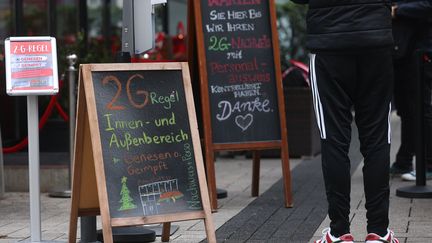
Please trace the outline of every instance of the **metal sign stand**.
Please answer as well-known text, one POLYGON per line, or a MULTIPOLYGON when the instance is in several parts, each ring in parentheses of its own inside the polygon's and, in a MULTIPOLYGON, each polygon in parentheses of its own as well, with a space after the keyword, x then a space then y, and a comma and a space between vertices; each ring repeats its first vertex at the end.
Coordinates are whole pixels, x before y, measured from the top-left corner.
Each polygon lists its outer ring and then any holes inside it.
POLYGON ((41 223, 40 200, 40 167, 39 134, 38 124, 39 120, 38 103, 38 95, 50 95, 58 93, 59 88, 58 83, 57 60, 56 41, 54 37, 44 36, 35 36, 33 37, 10 37, 5 40, 6 91, 10 95, 23 96, 27 96, 28 140, 29 174, 30 223, 31 238, 31 242, 41 242, 41 223), (31 68, 27 65, 30 61, 33 66, 31 68))
POLYGON ((30 225, 31 241, 32 243, 49 242, 54 242, 52 241, 41 241, 41 222, 40 199, 40 162, 39 139, 39 134, 38 123, 39 119, 38 108, 38 95, 27 95, 27 101, 28 133, 28 142, 29 170, 29 188, 30 210, 30 225))
POLYGON ((38 119, 38 95, 28 95, 27 98, 28 136, 29 146, 28 144, 29 166, 29 175, 30 209, 30 214, 31 242, 41 242, 41 225, 40 202, 40 174, 39 169, 40 165, 39 156, 39 142, 38 119))

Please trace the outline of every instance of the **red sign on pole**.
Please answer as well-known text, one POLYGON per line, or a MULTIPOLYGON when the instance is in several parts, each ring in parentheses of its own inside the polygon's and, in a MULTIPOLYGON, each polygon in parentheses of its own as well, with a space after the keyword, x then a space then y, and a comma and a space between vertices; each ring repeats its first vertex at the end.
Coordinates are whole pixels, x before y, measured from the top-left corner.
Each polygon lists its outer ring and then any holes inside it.
POLYGON ((9 95, 43 95, 54 94, 58 92, 58 81, 57 62, 56 45, 55 38, 51 37, 11 37, 5 40, 6 80, 6 90, 9 95))

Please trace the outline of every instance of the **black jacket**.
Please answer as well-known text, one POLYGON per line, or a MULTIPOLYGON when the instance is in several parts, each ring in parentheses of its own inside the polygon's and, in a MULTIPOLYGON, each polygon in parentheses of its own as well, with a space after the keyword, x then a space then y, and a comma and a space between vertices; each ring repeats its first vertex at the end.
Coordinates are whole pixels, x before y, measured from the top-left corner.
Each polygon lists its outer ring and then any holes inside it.
POLYGON ((393 45, 391 18, 391 4, 390 0, 291 0, 296 3, 309 4, 309 8, 307 16, 307 36, 306 47, 313 51, 340 51, 384 47, 393 45))
MULTIPOLYGON (((397 7, 395 14, 394 23, 394 27, 399 27, 396 25, 401 25, 405 24, 407 27, 403 29, 394 28, 394 34, 397 39, 400 36, 405 36, 405 38, 401 38, 402 41, 410 41, 414 49, 415 48, 432 49, 432 0, 419 0, 415 1, 411 0, 409 1, 398 1, 395 3, 397 7), (409 36, 412 31, 411 39, 405 40, 409 36), (403 31, 405 33, 400 33, 403 31)), ((402 45, 408 45, 408 43, 399 43, 402 45)))

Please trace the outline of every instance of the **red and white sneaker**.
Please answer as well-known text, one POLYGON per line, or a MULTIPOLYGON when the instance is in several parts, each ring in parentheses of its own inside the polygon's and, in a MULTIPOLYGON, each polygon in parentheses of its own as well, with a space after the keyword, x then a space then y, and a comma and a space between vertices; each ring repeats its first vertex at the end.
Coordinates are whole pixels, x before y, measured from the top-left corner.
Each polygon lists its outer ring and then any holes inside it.
POLYGON ((369 233, 366 238, 365 242, 368 243, 399 243, 399 240, 394 236, 394 232, 390 230, 387 230, 387 234, 383 237, 380 236, 374 233, 369 233))
POLYGON ((354 243, 354 240, 352 235, 351 234, 347 234, 343 235, 338 238, 331 235, 330 232, 330 228, 327 228, 322 231, 323 237, 319 240, 313 242, 316 243, 354 243))

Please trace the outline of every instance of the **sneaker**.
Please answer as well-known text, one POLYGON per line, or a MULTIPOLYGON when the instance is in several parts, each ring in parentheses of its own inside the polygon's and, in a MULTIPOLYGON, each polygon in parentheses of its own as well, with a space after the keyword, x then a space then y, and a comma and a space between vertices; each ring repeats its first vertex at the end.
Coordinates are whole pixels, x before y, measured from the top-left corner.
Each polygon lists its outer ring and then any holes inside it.
MULTIPOLYGON (((401 175, 402 180, 407 181, 416 181, 416 172, 414 171, 410 171, 412 172, 406 173, 401 175)), ((431 180, 432 178, 432 172, 426 172, 426 180, 431 180)))
POLYGON ((366 238, 365 242, 368 243, 399 243, 399 240, 394 236, 394 232, 390 230, 387 230, 387 234, 383 237, 381 237, 378 235, 374 233, 369 233, 366 238))
POLYGON ((390 168, 390 174, 395 175, 399 174, 403 174, 408 173, 412 171, 412 167, 409 167, 403 168, 397 165, 396 162, 395 163, 394 162, 390 168))
POLYGON ((345 234, 339 237, 340 238, 335 237, 330 234, 330 228, 327 228, 322 231, 323 237, 319 240, 313 242, 316 243, 354 243, 354 240, 352 235, 350 234, 345 234))

